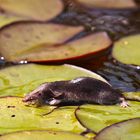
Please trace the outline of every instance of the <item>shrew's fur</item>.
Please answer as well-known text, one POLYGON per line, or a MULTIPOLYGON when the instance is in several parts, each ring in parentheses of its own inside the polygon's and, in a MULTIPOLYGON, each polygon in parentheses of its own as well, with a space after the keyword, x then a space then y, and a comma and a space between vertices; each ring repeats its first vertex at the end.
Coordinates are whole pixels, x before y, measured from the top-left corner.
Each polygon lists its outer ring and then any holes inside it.
POLYGON ((86 103, 97 104, 110 105, 119 103, 122 104, 123 107, 126 107, 128 105, 125 101, 125 99, 123 95, 119 92, 115 90, 108 84, 99 80, 89 77, 80 77, 75 79, 67 81, 59 81, 47 83, 45 83, 41 85, 36 89, 24 97, 23 101, 28 103, 31 104, 37 104, 39 105, 47 103, 48 104, 52 105, 56 105, 68 103, 77 104, 86 103))

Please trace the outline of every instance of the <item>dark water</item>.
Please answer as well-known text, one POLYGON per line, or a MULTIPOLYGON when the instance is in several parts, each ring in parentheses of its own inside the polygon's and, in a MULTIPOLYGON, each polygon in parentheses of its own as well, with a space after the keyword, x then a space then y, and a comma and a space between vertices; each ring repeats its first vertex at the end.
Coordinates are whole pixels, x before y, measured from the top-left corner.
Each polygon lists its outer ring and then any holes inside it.
MULTIPOLYGON (((75 39, 100 31, 106 31, 109 35, 111 38, 113 42, 125 36, 140 33, 140 10, 139 8, 135 9, 98 9, 96 8, 90 9, 83 7, 80 6, 74 3, 69 0, 64 0, 65 4, 65 8, 64 10, 59 16, 52 20, 50 22, 76 26, 80 25, 84 26, 85 30, 83 32, 76 36, 70 39, 71 40, 75 39)), ((118 89, 124 92, 129 91, 140 91, 140 67, 132 66, 127 66, 116 61, 112 58, 111 53, 111 48, 106 54, 106 55, 96 58, 84 62, 82 61, 76 64, 78 65, 98 73, 109 81, 115 89, 118 89)), ((6 66, 13 65, 15 65, 1 60, 0 63, 1 68, 6 66)))

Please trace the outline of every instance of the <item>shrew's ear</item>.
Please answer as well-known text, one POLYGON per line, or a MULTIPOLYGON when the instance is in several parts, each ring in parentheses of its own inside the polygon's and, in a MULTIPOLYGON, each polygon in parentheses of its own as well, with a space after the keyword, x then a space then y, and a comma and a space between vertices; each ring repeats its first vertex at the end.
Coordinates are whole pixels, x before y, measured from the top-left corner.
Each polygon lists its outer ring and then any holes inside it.
POLYGON ((51 89, 50 88, 51 94, 52 94, 54 98, 58 98, 62 96, 64 93, 56 91, 54 91, 51 89))

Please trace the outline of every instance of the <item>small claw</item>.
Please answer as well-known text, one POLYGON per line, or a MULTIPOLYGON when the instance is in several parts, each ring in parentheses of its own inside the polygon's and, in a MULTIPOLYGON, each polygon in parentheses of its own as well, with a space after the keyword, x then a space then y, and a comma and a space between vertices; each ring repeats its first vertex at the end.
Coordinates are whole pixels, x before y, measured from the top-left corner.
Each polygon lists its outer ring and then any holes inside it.
POLYGON ((129 106, 131 106, 125 101, 124 101, 119 105, 124 108, 125 108, 129 106))

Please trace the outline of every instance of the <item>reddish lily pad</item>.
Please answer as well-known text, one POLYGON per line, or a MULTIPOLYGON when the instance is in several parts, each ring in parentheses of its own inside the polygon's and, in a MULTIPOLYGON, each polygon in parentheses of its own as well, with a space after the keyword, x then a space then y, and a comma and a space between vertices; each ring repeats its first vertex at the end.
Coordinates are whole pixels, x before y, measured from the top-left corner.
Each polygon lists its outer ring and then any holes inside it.
POLYGON ((137 7, 135 2, 133 1, 135 0, 127 0, 127 2, 124 0, 116 0, 118 1, 112 0, 76 0, 81 4, 89 7, 93 7, 108 8, 136 8, 137 7))
POLYGON ((52 131, 20 131, 22 132, 9 133, 11 134, 4 135, 0 137, 0 140, 20 140, 18 139, 23 140, 47 140, 45 139, 50 140, 67 140, 65 139, 70 140, 89 140, 88 138, 78 135, 71 133, 66 132, 52 131))
MULTIPOLYGON (((56 44, 61 44, 67 40, 83 30, 83 27, 76 27, 61 25, 54 24, 50 24, 34 22, 22 22, 20 23, 16 23, 8 26, 0 31, 0 50, 2 55, 9 61, 17 61, 21 60, 23 56, 29 53, 29 55, 38 52, 37 54, 41 54, 38 56, 36 56, 36 59, 39 59, 39 57, 42 57, 45 51, 46 48, 47 50, 46 54, 50 52, 51 53, 53 48, 55 48, 56 44), (40 45, 43 44, 45 45, 40 45), (22 31, 22 35, 21 33, 22 31)), ((58 47, 54 50, 56 51, 59 47, 58 47)), ((53 55, 54 59, 56 56, 53 55)), ((23 58, 26 59, 26 57, 23 58)))
POLYGON ((12 25, 4 29, 0 32, 0 50, 3 57, 8 61, 14 61, 19 62, 20 60, 24 60, 32 62, 59 62, 67 60, 74 60, 98 55, 108 49, 112 43, 112 42, 107 33, 103 32, 96 33, 79 39, 65 44, 62 42, 64 42, 75 34, 82 30, 84 28, 80 27, 72 27, 61 25, 48 24, 36 23, 19 23, 12 25))
POLYGON ((112 52, 113 57, 120 62, 125 64, 136 65, 140 65, 140 35, 138 35, 140 34, 136 35, 125 37, 116 42, 114 45, 112 52))
POLYGON ((19 0, 0 0, 0 6, 3 10, 3 11, 20 16, 21 17, 26 17, 32 19, 45 21, 54 17, 60 13, 63 9, 63 5, 61 0, 30 0, 23 0, 25 1, 19 0))
POLYGON ((47 46, 47 44, 43 44, 39 45, 37 50, 28 50, 25 52, 24 52, 18 56, 17 57, 17 61, 20 57, 20 59, 29 61, 34 62, 42 62, 40 61, 46 62, 65 61, 70 60, 68 61, 74 60, 78 60, 83 58, 87 58, 94 57, 97 55, 101 54, 109 48, 112 43, 112 42, 108 36, 105 32, 99 32, 101 33, 96 33, 82 38, 71 42, 63 45, 55 46, 47 46), (45 49, 45 54, 44 52, 45 49), (41 53, 38 53, 39 52, 41 53), (57 57, 54 57, 55 56, 57 57))
POLYGON ((132 119, 121 122, 114 124, 111 126, 104 129, 100 132, 99 132, 95 138, 95 140, 139 140, 140 138, 140 118, 135 118, 133 119, 132 119))

